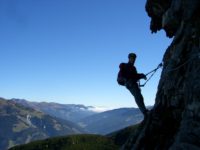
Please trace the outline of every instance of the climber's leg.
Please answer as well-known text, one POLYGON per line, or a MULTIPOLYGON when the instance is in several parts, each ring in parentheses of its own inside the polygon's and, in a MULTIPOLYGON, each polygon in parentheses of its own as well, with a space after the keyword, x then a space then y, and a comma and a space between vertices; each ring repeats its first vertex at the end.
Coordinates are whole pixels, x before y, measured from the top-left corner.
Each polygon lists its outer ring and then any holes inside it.
POLYGON ((132 81, 131 85, 130 83, 128 87, 127 85, 127 88, 131 93, 134 97, 135 99, 135 101, 139 108, 141 112, 145 115, 146 115, 147 110, 144 104, 144 100, 142 95, 141 92, 141 91, 137 83, 133 83, 132 81))

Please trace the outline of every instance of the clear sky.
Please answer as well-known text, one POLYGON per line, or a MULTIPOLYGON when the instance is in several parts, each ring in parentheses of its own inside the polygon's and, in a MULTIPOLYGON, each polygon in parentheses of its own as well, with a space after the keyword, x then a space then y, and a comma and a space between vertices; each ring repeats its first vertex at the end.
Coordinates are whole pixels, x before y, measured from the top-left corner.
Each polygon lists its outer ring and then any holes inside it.
MULTIPOLYGON (((146 0, 138 0, 137 2, 133 0, 0 0, 0 79, 1 83, 0 90, 0 97, 9 98, 17 98, 26 99, 32 101, 40 101, 55 102, 69 104, 81 104, 97 106, 114 107, 137 107, 133 97, 126 88, 118 85, 116 81, 117 73, 119 69, 118 67, 121 62, 127 62, 127 56, 129 52, 135 52, 137 55, 136 66, 139 73, 147 73, 156 67, 161 62, 163 55, 171 40, 166 37, 162 30, 156 34, 152 34, 149 28, 150 20, 145 11, 145 4, 146 0)), ((161 70, 159 70, 156 74, 142 90, 146 105, 153 105, 161 70)))

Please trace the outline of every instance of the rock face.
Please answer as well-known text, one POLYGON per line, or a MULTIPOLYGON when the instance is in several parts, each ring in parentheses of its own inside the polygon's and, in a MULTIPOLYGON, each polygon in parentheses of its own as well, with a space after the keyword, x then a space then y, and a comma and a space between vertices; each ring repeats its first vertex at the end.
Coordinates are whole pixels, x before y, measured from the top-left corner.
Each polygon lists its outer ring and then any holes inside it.
POLYGON ((200 149, 200 0, 147 0, 146 6, 146 10, 151 20, 150 28, 152 32, 156 32, 162 29, 164 29, 168 37, 173 37, 173 41, 169 47, 167 48, 163 58, 163 70, 159 84, 154 107, 151 111, 138 130, 136 134, 132 135, 123 147, 124 149, 145 150, 149 150, 153 149, 158 150, 165 150, 169 149, 171 150, 190 149, 195 150, 200 149))

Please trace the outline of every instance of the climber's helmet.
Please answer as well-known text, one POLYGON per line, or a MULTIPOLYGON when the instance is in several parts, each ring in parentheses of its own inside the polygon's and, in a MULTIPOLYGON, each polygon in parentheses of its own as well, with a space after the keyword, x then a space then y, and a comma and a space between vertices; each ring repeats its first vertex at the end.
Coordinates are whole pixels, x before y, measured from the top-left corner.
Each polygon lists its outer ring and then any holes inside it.
POLYGON ((129 60, 130 58, 134 58, 135 59, 136 58, 136 54, 134 53, 129 53, 128 56, 129 60))

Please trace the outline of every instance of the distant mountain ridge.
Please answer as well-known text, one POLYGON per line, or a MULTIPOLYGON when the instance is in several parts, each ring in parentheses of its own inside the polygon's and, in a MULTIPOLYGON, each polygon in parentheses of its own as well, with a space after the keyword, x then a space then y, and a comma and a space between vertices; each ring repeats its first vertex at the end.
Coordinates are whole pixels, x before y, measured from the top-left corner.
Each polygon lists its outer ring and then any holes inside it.
POLYGON ((143 119, 143 116, 138 108, 122 108, 110 110, 102 112, 95 112, 91 110, 95 108, 96 107, 90 106, 79 105, 71 104, 64 104, 41 102, 31 102, 26 100, 18 99, 10 99, 16 103, 21 104, 27 107, 33 108, 40 111, 56 117, 61 118, 65 120, 69 120, 79 125, 85 131, 92 134, 100 134, 102 135, 110 133, 124 128, 128 126, 133 125, 139 122, 143 119))
POLYGON ((101 134, 105 135, 106 134, 119 130, 124 128, 138 123, 143 119, 143 115, 142 114, 138 108, 118 108, 120 109, 116 109, 92 115, 81 120, 78 124, 84 128, 84 129, 90 133, 101 134))
POLYGON ((42 112, 37 111, 31 108, 26 107, 16 103, 14 101, 6 100, 0 97, 0 150, 4 150, 15 145, 27 143, 34 140, 42 139, 50 137, 57 136, 73 134, 84 133, 84 131, 79 127, 75 124, 69 121, 64 120, 47 115, 42 112))
POLYGON ((86 106, 79 104, 80 105, 74 104, 62 104, 51 102, 31 102, 26 100, 20 99, 10 99, 13 101, 17 103, 34 109, 45 113, 50 115, 53 116, 66 120, 73 121, 71 122, 76 122, 84 118, 97 113, 98 112, 93 111, 94 107, 92 106, 86 106))

